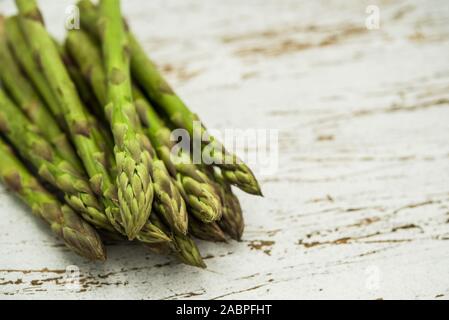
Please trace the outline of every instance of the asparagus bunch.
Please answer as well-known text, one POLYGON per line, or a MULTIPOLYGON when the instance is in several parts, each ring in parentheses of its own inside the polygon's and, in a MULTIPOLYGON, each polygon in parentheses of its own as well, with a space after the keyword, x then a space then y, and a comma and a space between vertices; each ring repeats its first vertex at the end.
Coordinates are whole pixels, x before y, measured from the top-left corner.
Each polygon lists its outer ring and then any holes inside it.
POLYGON ((88 0, 80 0, 82 30, 70 30, 63 46, 59 45, 47 32, 35 0, 16 0, 19 14, 4 20, 0 16, 0 79, 4 88, 0 88, 0 132, 8 142, 0 141, 0 175, 4 183, 24 200, 36 213, 44 218, 73 251, 90 259, 105 260, 105 250, 95 229, 104 237, 123 242, 127 238, 143 244, 151 251, 160 254, 174 253, 184 263, 203 268, 205 264, 193 237, 206 241, 226 242, 228 236, 236 240, 241 240, 244 227, 242 210, 238 199, 231 188, 231 184, 249 193, 261 194, 260 188, 251 170, 234 155, 226 151, 213 136, 201 146, 204 151, 210 151, 203 164, 195 164, 189 152, 176 148, 171 136, 171 129, 184 127, 193 139, 197 134, 209 136, 200 121, 197 132, 194 123, 198 119, 172 90, 127 27, 121 15, 119 0, 100 0, 98 8, 88 0), (39 178, 53 188, 49 192, 39 184, 39 178), (65 203, 61 203, 51 192, 61 194, 65 203), (16 156, 10 145, 18 152, 16 156))
MULTIPOLYGON (((110 221, 118 230, 117 222, 113 219, 119 210, 117 206, 117 192, 107 169, 106 157, 91 126, 91 122, 80 99, 73 83, 64 65, 57 47, 53 40, 44 28, 42 17, 34 0, 15 0, 19 11, 19 22, 28 44, 38 60, 43 73, 51 91, 55 96, 62 113, 71 138, 83 163, 90 180, 90 186, 96 196, 100 197, 110 221)), ((126 233, 131 239, 135 236, 129 229, 119 231, 126 233)))
POLYGON ((107 95, 108 103, 105 107, 106 114, 114 137, 115 144, 114 151, 117 168, 116 184, 118 191, 118 199, 120 207, 120 217, 111 215, 111 222, 122 225, 130 239, 134 238, 148 219, 150 215, 154 192, 150 173, 152 169, 151 158, 147 142, 137 129, 138 121, 132 99, 129 68, 129 58, 126 52, 127 44, 120 14, 119 1, 113 0, 111 1, 100 1, 101 23, 101 34, 103 38, 103 56, 107 73, 107 95))
MULTIPOLYGON (((40 133, 40 130, 34 126, 8 97, 2 89, 0 89, 0 131, 17 147, 23 158, 35 167, 40 177, 44 179, 64 193, 67 203, 73 208, 82 214, 87 221, 98 228, 110 231, 115 230, 107 218, 103 208, 91 189, 89 187, 89 182, 84 173, 60 157, 55 150, 45 139, 40 133)), ((158 230, 147 221, 144 227, 146 229, 138 237, 141 242, 154 242, 167 241, 168 237, 160 230, 158 230)))
MULTIPOLYGON (((135 101, 136 109, 142 124, 144 131, 150 140, 156 152, 153 156, 153 160, 161 162, 157 159, 161 159, 172 176, 175 180, 191 212, 199 219, 206 222, 214 221, 219 219, 221 215, 221 205, 219 196, 206 175, 201 172, 191 161, 189 156, 183 153, 177 156, 179 159, 172 160, 170 151, 173 147, 173 143, 170 139, 170 131, 164 124, 151 105, 135 84, 133 87, 133 97, 135 101)), ((76 62, 86 79, 92 86, 98 100, 104 103, 106 96, 105 76, 101 63, 101 57, 98 49, 95 43, 87 34, 80 30, 70 32, 66 40, 66 46, 67 50, 76 62)), ((177 226, 178 231, 184 232, 177 226)))

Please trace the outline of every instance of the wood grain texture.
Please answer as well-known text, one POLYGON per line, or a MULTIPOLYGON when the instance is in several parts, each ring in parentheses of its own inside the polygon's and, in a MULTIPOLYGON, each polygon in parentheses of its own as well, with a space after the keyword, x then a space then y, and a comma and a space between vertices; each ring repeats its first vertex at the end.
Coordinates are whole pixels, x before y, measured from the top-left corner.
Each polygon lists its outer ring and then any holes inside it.
MULTIPOLYGON (((416 298, 449 299, 449 62, 449 3, 444 0, 420 1, 296 1, 292 0, 204 1, 195 0, 145 1, 124 1, 124 10, 138 36, 178 92, 211 128, 266 128, 279 130, 279 168, 276 175, 260 176, 265 198, 252 197, 239 192, 246 219, 246 229, 243 242, 222 244, 199 243, 209 269, 201 270, 182 265, 173 259, 156 256, 133 244, 108 246, 109 260, 103 264, 92 264, 76 257, 4 189, 0 189, 0 298, 61 298, 230 299, 363 298, 367 299, 416 298), (380 30, 365 29, 365 7, 376 3, 380 9, 380 30), (80 268, 80 289, 71 290, 65 286, 65 268, 74 264, 80 268)), ((50 30, 62 38, 64 9, 71 1, 40 1, 50 30)), ((0 12, 14 13, 12 1, 0 1, 0 12)))

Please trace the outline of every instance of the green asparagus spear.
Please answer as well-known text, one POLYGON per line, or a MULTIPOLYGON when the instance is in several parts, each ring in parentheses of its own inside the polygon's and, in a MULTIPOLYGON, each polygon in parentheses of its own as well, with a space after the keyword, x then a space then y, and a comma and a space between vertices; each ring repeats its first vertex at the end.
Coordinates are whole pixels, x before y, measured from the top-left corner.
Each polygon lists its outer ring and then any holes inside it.
MULTIPOLYGON (((208 133, 204 126, 200 122, 198 116, 189 110, 182 100, 178 97, 165 80, 158 70, 154 63, 150 60, 141 46, 133 34, 128 31, 129 50, 131 57, 131 71, 133 76, 151 99, 161 110, 167 114, 170 119, 176 126, 186 129, 192 138, 197 137, 201 139, 201 144, 204 161, 208 164, 213 164, 218 166, 222 169, 223 175, 230 183, 237 186, 246 192, 257 195, 262 195, 260 187, 254 175, 246 164, 243 163, 237 156, 226 151, 222 144, 216 139, 208 133), (194 123, 199 123, 199 132, 194 132, 194 123), (207 138, 203 141, 202 137, 207 138)), ((98 18, 98 14, 94 5, 88 0, 81 0, 78 4, 80 11, 81 26, 93 34, 97 34, 96 26, 98 18)))
POLYGON ((82 256, 92 260, 106 260, 106 254, 105 249, 99 236, 94 229, 67 206, 60 203, 56 198, 46 191, 17 158, 9 146, 0 138, 0 178, 5 185, 28 205, 32 209, 33 213, 42 218, 49 224, 53 232, 63 239, 66 245, 73 251, 82 256))
MULTIPOLYGON (((206 265, 203 260, 200 253, 198 248, 194 242, 189 235, 180 234, 180 233, 173 232, 171 234, 172 240, 169 244, 171 248, 181 261, 186 264, 202 268, 206 268, 206 265)), ((151 214, 150 219, 152 223, 165 232, 169 233, 168 229, 159 218, 157 214, 151 214)))
MULTIPOLYGON (((64 62, 71 78, 75 85, 81 99, 88 109, 102 124, 107 123, 106 119, 104 117, 104 113, 98 113, 97 110, 102 110, 102 106, 101 106, 88 85, 85 80, 78 68, 64 58, 64 62)), ((108 135, 111 139, 107 141, 112 143, 108 144, 111 150, 113 150, 113 140, 108 127, 108 135)))
POLYGON ((113 156, 113 152, 112 152, 114 145, 112 134, 109 129, 109 126, 105 127, 106 121, 104 116, 104 112, 100 113, 98 111, 104 109, 98 100, 97 100, 95 95, 92 91, 92 89, 86 81, 78 68, 66 51, 64 46, 64 50, 60 49, 63 60, 71 79, 75 85, 81 99, 90 114, 94 115, 97 120, 98 118, 99 132, 100 130, 106 139, 107 147, 110 151, 109 153, 113 156))
MULTIPOLYGON (((70 76, 71 80, 73 81, 81 99, 86 105, 85 112, 92 126, 92 132, 101 149, 105 154, 109 170, 112 177, 116 176, 115 167, 115 158, 113 152, 114 144, 112 136, 108 126, 106 126, 104 121, 102 122, 97 120, 98 118, 94 117, 92 113, 97 113, 98 110, 102 108, 99 101, 98 102, 90 87, 84 79, 77 67, 72 60, 68 52, 66 52, 65 47, 55 41, 57 48, 70 76)), ((100 117, 105 115, 103 114, 98 114, 100 117)))
MULTIPOLYGON (((153 205, 156 210, 163 216, 165 221, 173 228, 182 233, 187 232, 187 213, 184 201, 180 193, 172 182, 163 162, 159 159, 149 143, 147 148, 151 148, 150 154, 152 158, 153 172, 151 173, 155 192, 155 197, 153 205)), ((66 42, 66 47, 70 54, 76 62, 95 93, 100 102, 105 105, 107 101, 105 74, 102 66, 100 53, 96 45, 92 41, 87 34, 79 30, 69 32, 66 42)))
POLYGON ((52 146, 37 132, 39 131, 19 109, 15 106, 2 89, 0 89, 0 130, 18 150, 22 157, 31 163, 36 169, 42 178, 63 192, 67 203, 78 212, 82 213, 85 219, 96 226, 110 229, 110 225, 107 219, 104 217, 102 204, 100 204, 89 186, 87 178, 68 162, 62 158, 54 151, 52 146))
POLYGON ((42 18, 35 0, 15 0, 19 11, 19 19, 20 25, 36 58, 52 91, 55 95, 63 114, 73 142, 88 174, 91 187, 97 196, 101 197, 105 206, 105 211, 110 221, 117 230, 128 235, 128 238, 133 239, 136 234, 136 227, 129 224, 132 219, 128 219, 127 213, 120 210, 117 205, 117 192, 107 169, 108 166, 104 152, 99 145, 91 125, 91 120, 80 99, 59 54, 58 49, 52 39, 44 28, 42 18), (128 221, 120 221, 121 217, 128 221))
POLYGON ((184 263, 193 266, 203 268, 207 267, 203 260, 201 256, 198 248, 194 241, 193 241, 189 235, 175 234, 173 236, 173 243, 172 248, 175 252, 179 259, 184 263))
POLYGON ((31 85, 21 72, 7 46, 6 40, 2 33, 3 27, 0 17, 0 64, 2 67, 0 70, 0 78, 5 88, 10 94, 15 102, 33 123, 37 126, 44 137, 57 149, 59 154, 66 160, 78 168, 82 168, 80 162, 66 136, 58 125, 56 121, 36 93, 31 85))
POLYGON ((136 237, 139 241, 145 244, 154 244, 170 242, 171 238, 162 230, 150 222, 147 222, 144 226, 140 231, 136 237))
POLYGON ((191 235, 199 239, 215 242, 226 242, 226 237, 225 235, 216 222, 205 223, 194 218, 189 219, 189 231, 191 235))
MULTIPOLYGON (((107 94, 107 85, 101 50, 95 40, 90 37, 90 35, 81 29, 82 30, 73 30, 67 33, 67 36, 64 45, 66 51, 79 69, 79 71, 86 81, 87 81, 91 88, 100 105, 105 105, 108 99, 107 94)), ((96 112, 103 114, 102 117, 105 117, 103 107, 96 112)))
POLYGON ((244 221, 241 206, 239 200, 233 192, 231 187, 227 181, 223 177, 219 169, 214 171, 213 175, 216 182, 216 187, 218 191, 221 195, 223 211, 222 219, 218 223, 221 229, 226 232, 229 236, 235 240, 240 241, 243 234, 244 228, 244 221))
POLYGON ((201 256, 199 249, 196 244, 193 240, 189 235, 178 234, 174 234, 172 244, 173 242, 172 249, 181 261, 186 264, 189 265, 201 268, 205 268, 207 267, 204 261, 201 256))
POLYGON ((121 211, 121 223, 130 239, 134 238, 146 222, 151 212, 154 192, 150 174, 153 170, 150 153, 147 147, 149 143, 146 138, 135 129, 139 124, 132 98, 129 65, 129 58, 127 52, 127 43, 120 13, 120 3, 116 0, 100 1, 101 29, 104 62, 107 75, 107 93, 108 103, 105 107, 106 114, 109 121, 115 144, 114 150, 117 168, 117 175, 116 184, 118 191, 118 199, 121 211))

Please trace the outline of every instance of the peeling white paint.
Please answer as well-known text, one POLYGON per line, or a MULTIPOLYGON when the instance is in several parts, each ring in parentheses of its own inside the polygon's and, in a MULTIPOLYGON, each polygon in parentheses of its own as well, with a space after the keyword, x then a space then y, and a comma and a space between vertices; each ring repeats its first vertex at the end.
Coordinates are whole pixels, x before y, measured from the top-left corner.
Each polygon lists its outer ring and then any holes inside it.
MULTIPOLYGON (((280 167, 277 175, 262 177, 265 198, 252 197, 239 192, 247 223, 243 243, 199 244, 209 269, 201 270, 178 264, 174 259, 152 255, 139 245, 116 245, 108 247, 109 260, 104 264, 88 263, 71 253, 24 207, 0 189, 0 298, 102 298, 199 299, 222 298, 232 299, 339 298, 449 298, 449 65, 447 57, 449 50, 449 6, 446 0, 376 2, 380 9, 380 30, 365 30, 367 1, 316 1, 270 0, 262 1, 135 1, 124 1, 124 9, 134 30, 180 94, 211 128, 279 128, 280 167), (64 285, 65 268, 72 265, 79 266, 81 290, 72 290, 64 285)), ((71 1, 40 1, 51 31, 62 37, 64 7, 71 1)), ((12 13, 12 1, 0 1, 0 11, 12 13)))

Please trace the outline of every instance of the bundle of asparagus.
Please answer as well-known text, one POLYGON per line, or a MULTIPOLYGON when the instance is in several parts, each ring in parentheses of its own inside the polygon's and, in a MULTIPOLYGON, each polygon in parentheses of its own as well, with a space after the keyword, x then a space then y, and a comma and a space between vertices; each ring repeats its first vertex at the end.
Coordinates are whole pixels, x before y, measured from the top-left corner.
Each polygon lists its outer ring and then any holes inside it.
POLYGON ((177 255, 183 263, 195 266, 206 267, 192 237, 208 241, 226 241, 228 236, 236 240, 241 240, 244 227, 242 212, 239 201, 232 190, 231 184, 251 194, 261 195, 261 190, 251 170, 233 154, 224 149, 218 140, 209 135, 203 124, 197 133, 193 123, 199 120, 173 91, 144 51, 122 17, 119 0, 100 0, 98 6, 87 0, 78 2, 82 29, 69 31, 65 42, 61 46, 46 31, 43 19, 35 0, 16 0, 18 15, 0 19, 0 177, 6 186, 32 208, 33 212, 42 217, 73 251, 92 260, 105 260, 106 255, 100 234, 115 234, 125 239, 141 242, 152 251, 163 254, 171 252, 177 255), (177 128, 184 128, 192 138, 197 134, 210 138, 200 143, 206 159, 203 164, 195 164, 189 153, 182 149, 172 152, 175 145, 171 138, 171 131, 177 128))

